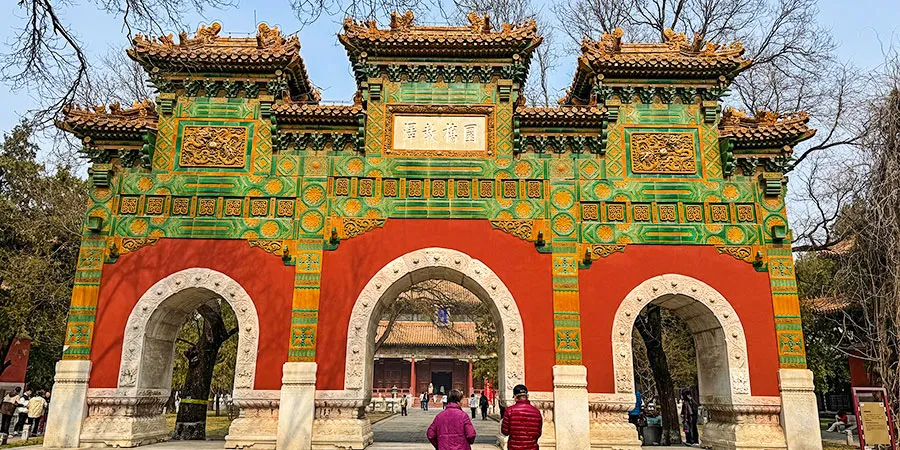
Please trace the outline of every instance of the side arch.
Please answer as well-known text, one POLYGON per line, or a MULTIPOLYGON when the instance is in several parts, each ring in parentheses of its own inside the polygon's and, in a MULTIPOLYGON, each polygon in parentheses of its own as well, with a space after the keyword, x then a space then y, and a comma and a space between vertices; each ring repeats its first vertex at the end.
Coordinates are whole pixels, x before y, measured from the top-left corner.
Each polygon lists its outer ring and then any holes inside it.
POLYGON ((259 335, 259 320, 255 306, 250 296, 238 282, 223 273, 207 268, 190 268, 171 274, 156 283, 142 295, 130 314, 126 326, 118 382, 119 391, 171 390, 172 367, 174 352, 174 341, 180 328, 192 312, 199 306, 220 297, 228 303, 234 312, 239 329, 234 384, 234 393, 236 398, 253 389, 256 369, 259 335))
POLYGON ((750 388, 746 337, 738 315, 722 294, 702 281, 679 274, 665 274, 646 280, 636 287, 624 298, 616 312, 613 324, 612 339, 616 393, 634 393, 633 353, 632 334, 636 318, 645 307, 652 303, 672 310, 688 324, 694 337, 698 361, 698 373, 701 397, 713 400, 731 402, 738 397, 750 396, 750 388))
POLYGON ((374 346, 379 316, 386 300, 393 298, 413 284, 430 279, 442 279, 454 282, 469 290, 487 305, 498 325, 500 346, 499 373, 506 375, 498 377, 503 402, 509 402, 512 398, 512 386, 525 382, 524 345, 523 322, 514 298, 500 278, 482 262, 456 250, 441 248, 425 248, 408 253, 393 260, 376 273, 369 281, 359 295, 355 303, 349 320, 345 367, 344 391, 357 391, 356 397, 364 399, 366 403, 371 398, 374 346))

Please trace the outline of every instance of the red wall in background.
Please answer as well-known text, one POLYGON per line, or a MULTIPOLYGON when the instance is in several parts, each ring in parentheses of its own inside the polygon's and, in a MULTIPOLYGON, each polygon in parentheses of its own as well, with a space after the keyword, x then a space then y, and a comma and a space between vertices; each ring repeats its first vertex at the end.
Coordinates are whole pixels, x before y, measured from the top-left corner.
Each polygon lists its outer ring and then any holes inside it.
POLYGON ((26 338, 17 338, 12 344, 6 356, 6 361, 12 363, 3 372, 0 376, 0 383, 16 383, 14 384, 24 383, 29 359, 31 340, 26 338))
POLYGON ((318 328, 317 367, 317 389, 343 389, 348 324, 353 305, 366 284, 377 272, 394 259, 412 251, 430 247, 455 249, 481 261, 494 271, 510 291, 518 306, 524 321, 526 381, 532 391, 552 391, 552 367, 554 363, 551 256, 537 253, 532 244, 495 229, 485 220, 389 219, 384 227, 341 242, 337 250, 324 253, 318 328))
POLYGON ((625 251, 595 260, 590 269, 581 271, 579 281, 583 343, 583 360, 588 369, 588 390, 595 393, 614 392, 614 384, 611 339, 613 319, 619 304, 631 290, 647 279, 667 273, 675 273, 693 277, 713 287, 724 296, 736 311, 744 328, 747 341, 751 390, 752 395, 779 396, 777 376, 778 362, 774 317, 768 274, 758 272, 749 264, 727 255, 721 255, 711 246, 628 245, 625 251))
POLYGON ((192 267, 209 268, 223 273, 238 282, 248 293, 255 304, 260 324, 258 356, 255 389, 281 389, 282 364, 287 360, 290 328, 294 267, 284 265, 280 258, 257 248, 251 248, 245 240, 161 239, 155 245, 143 248, 134 253, 121 256, 116 263, 104 266, 91 355, 93 363, 89 386, 93 388, 116 388, 126 321, 139 298, 155 283, 173 273, 192 267))
POLYGON ((866 369, 865 362, 863 359, 853 356, 849 356, 848 359, 851 387, 871 387, 872 385, 869 379, 868 373, 866 369))

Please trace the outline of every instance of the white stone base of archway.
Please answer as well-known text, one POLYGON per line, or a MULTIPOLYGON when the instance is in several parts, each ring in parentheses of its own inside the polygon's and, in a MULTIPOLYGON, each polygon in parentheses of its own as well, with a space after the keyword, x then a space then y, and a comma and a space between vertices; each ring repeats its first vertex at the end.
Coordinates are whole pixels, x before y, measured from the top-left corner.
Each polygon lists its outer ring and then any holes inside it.
POLYGON ((91 361, 73 360, 64 360, 57 362, 52 393, 53 402, 49 405, 48 422, 43 446, 47 448, 79 448, 83 420, 87 411, 87 406, 86 402, 91 365, 91 361))
POLYGON ((641 445, 634 425, 628 422, 627 412, 634 408, 634 396, 625 394, 589 394, 590 422, 590 449, 595 450, 633 450, 640 449, 641 445))
POLYGON ((276 445, 277 430, 279 415, 279 404, 280 390, 240 390, 234 392, 234 405, 240 409, 240 415, 232 422, 225 440, 225 448, 230 449, 250 448, 257 449, 274 449, 276 445))
POLYGON ((779 397, 742 396, 732 401, 709 399, 701 399, 701 403, 709 412, 710 422, 704 426, 700 436, 703 446, 717 450, 750 449, 766 450, 786 448, 785 435, 779 419, 781 404, 779 397))
POLYGON ((315 408, 315 418, 312 425, 312 441, 311 446, 312 450, 363 449, 374 441, 374 437, 370 421, 365 415, 364 409, 368 402, 363 392, 354 390, 340 390, 338 391, 316 391, 315 408))
MULTIPOLYGON (((556 435, 556 431, 554 419, 554 401, 553 392, 545 392, 529 391, 529 399, 532 405, 540 411, 543 418, 542 430, 542 434, 538 441, 540 449, 554 450, 557 448, 556 435)), ((506 448, 504 445, 502 448, 506 448)))
POLYGON ((802 369, 779 369, 779 376, 782 406, 781 415, 781 421, 784 427, 788 450, 822 450, 821 431, 818 418, 818 408, 814 390, 813 374, 810 370, 802 369))
POLYGON ((105 389, 89 389, 87 393, 87 402, 88 412, 83 422, 80 441, 81 447, 133 447, 161 442, 169 439, 170 435, 163 413, 163 408, 168 398, 168 390, 144 390, 139 392, 135 390, 105 389))

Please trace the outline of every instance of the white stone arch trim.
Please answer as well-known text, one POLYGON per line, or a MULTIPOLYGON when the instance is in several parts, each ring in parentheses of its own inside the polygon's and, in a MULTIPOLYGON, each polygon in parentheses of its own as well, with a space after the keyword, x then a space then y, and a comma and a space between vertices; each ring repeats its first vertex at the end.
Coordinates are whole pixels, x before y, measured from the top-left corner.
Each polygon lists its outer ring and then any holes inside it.
POLYGON ((731 399, 750 394, 749 373, 747 361, 747 347, 744 329, 736 312, 722 294, 702 281, 681 274, 664 274, 646 280, 632 290, 619 305, 614 318, 612 333, 615 385, 616 393, 634 393, 632 332, 636 318, 647 305, 666 296, 682 296, 693 300, 704 306, 711 313, 717 323, 711 323, 708 316, 698 315, 688 321, 696 334, 699 330, 695 328, 701 326, 707 329, 722 328, 724 335, 727 354, 730 380, 731 399))
POLYGON ((140 378, 145 340, 153 313, 167 300, 186 290, 200 288, 210 291, 222 297, 234 311, 239 330, 234 385, 235 392, 253 390, 257 359, 259 335, 259 321, 256 308, 250 296, 238 282, 223 273, 207 268, 189 268, 172 274, 157 282, 141 296, 128 318, 124 335, 123 348, 118 380, 118 389, 137 389, 140 378))
MULTIPOLYGON (((471 291, 488 305, 499 321, 500 339, 502 355, 500 373, 507 373, 504 382, 506 399, 511 399, 512 387, 525 381, 523 321, 514 298, 500 278, 485 264, 457 250, 442 248, 425 248, 408 253, 395 259, 386 265, 371 278, 359 295, 353 307, 349 323, 345 367, 345 390, 356 390, 366 399, 372 392, 364 392, 367 382, 372 377, 370 361, 373 357, 371 345, 374 341, 378 322, 372 319, 380 302, 397 282, 424 269, 426 273, 447 269, 460 277, 454 280, 471 291)), ((432 277, 426 276, 408 280, 412 284, 432 277)))

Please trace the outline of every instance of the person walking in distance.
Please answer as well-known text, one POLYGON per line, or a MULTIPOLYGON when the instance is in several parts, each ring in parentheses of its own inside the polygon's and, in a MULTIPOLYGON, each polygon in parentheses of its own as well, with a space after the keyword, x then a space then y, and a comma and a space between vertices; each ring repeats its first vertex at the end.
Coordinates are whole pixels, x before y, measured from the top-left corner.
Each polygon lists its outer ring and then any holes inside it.
POLYGON ((40 389, 36 394, 36 395, 30 398, 28 404, 28 415, 30 434, 36 435, 40 432, 38 427, 40 420, 44 413, 44 410, 47 404, 44 398, 44 392, 40 389))
POLYGON ((421 406, 424 411, 428 411, 429 401, 429 396, 427 392, 424 392, 422 396, 421 402, 421 406))
POLYGON ((406 416, 408 415, 407 408, 408 407, 409 399, 408 395, 405 394, 401 397, 400 402, 401 412, 401 416, 406 416))
POLYGON ((441 399, 442 407, 442 409, 446 409, 446 408, 448 404, 448 395, 444 394, 441 399))
POLYGON ((481 410, 482 420, 486 420, 487 418, 488 409, 490 405, 490 403, 486 394, 483 390, 479 400, 479 405, 481 410))
POLYGON ((17 420, 14 429, 14 435, 21 435, 24 427, 28 419, 28 402, 31 396, 31 389, 26 389, 22 395, 18 397, 16 405, 17 406, 15 411, 17 415, 17 420))
POLYGON ((0 433, 7 435, 9 434, 9 430, 12 418, 15 412, 21 390, 21 387, 16 387, 14 392, 6 392, 0 406, 0 414, 2 414, 2 426, 0 426, 0 433))
POLYGON ((681 417, 685 436, 685 443, 689 445, 694 444, 699 444, 699 439, 697 423, 698 421, 698 403, 693 399, 693 395, 690 389, 686 388, 681 391, 682 403, 681 417))
POLYGON ((540 411, 532 405, 528 399, 528 391, 526 386, 521 384, 514 387, 513 392, 515 399, 515 404, 505 409, 501 424, 501 434, 508 436, 507 449, 512 450, 539 450, 538 440, 542 434, 543 419, 540 411))
POLYGON ((471 411, 471 419, 475 419, 476 417, 476 412, 478 405, 476 398, 476 396, 474 392, 470 395, 469 402, 469 407, 471 411))
POLYGON ((447 407, 437 415, 426 432, 426 436, 436 450, 471 450, 471 446, 474 442, 476 437, 476 431, 468 415, 462 410, 460 404, 464 394, 459 390, 453 389, 449 392, 447 407))

